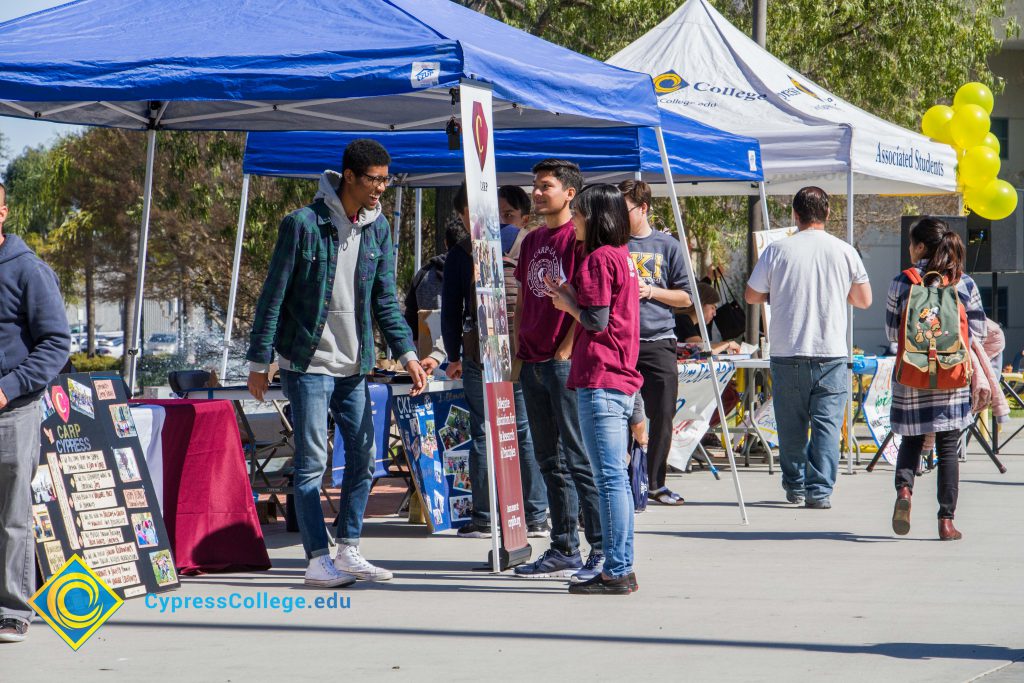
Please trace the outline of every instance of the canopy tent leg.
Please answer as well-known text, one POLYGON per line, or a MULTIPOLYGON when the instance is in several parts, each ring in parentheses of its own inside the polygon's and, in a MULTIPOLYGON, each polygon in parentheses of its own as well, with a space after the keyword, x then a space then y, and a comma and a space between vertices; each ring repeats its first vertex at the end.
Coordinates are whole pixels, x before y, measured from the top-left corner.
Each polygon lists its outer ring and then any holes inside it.
POLYGON ((152 188, 157 131, 151 128, 147 132, 147 151, 145 172, 143 206, 139 244, 139 251, 137 277, 130 344, 125 348, 129 355, 128 374, 128 393, 134 396, 140 338, 147 250, 152 199, 152 188))
MULTIPOLYGON (((855 439, 854 432, 853 379, 853 334, 854 308, 851 303, 848 307, 847 339, 848 347, 848 401, 847 405, 848 427, 846 444, 847 448, 847 463, 846 474, 851 475, 855 473, 853 464, 855 439)), ((854 241, 854 181, 851 161, 847 176, 847 242, 852 246, 854 241)))
MULTIPOLYGON (((660 152, 664 176, 669 191, 678 238, 681 243, 687 277, 693 291, 691 295, 697 314, 700 331, 705 350, 710 350, 710 338, 696 285, 697 281, 689 251, 673 178, 661 127, 654 127, 660 152)), ((721 394, 722 389, 719 384, 713 357, 708 357, 711 368, 710 376, 713 383, 717 409, 723 434, 723 440, 731 470, 742 523, 749 524, 739 478, 721 394)))
POLYGON ((220 378, 222 382, 226 380, 228 363, 233 327, 233 319, 236 303, 237 291, 240 272, 240 263, 245 226, 249 191, 250 175, 244 173, 242 183, 240 205, 234 250, 229 298, 225 322, 224 346, 220 368, 220 378))
POLYGON ((415 227, 414 240, 415 250, 414 273, 419 272, 422 266, 422 188, 415 188, 415 227))
POLYGON ((766 190, 764 181, 760 181, 758 185, 764 230, 770 230, 770 220, 767 202, 766 190))

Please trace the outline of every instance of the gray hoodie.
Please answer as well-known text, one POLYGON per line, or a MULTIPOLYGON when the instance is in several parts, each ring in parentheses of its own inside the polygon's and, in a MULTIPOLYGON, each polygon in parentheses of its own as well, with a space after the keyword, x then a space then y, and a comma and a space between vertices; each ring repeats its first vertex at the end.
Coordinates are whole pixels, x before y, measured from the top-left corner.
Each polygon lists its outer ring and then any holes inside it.
MULTIPOLYGON (((356 319, 356 305, 355 296, 362 229, 376 220, 382 211, 380 205, 372 209, 361 209, 354 224, 346 214, 337 192, 343 176, 335 171, 325 170, 320 179, 318 190, 314 199, 323 199, 329 210, 331 219, 338 232, 338 246, 336 272, 326 324, 314 355, 307 369, 307 373, 346 377, 358 374, 359 366, 360 345, 356 319)), ((291 365, 287 358, 279 357, 281 369, 290 370, 291 365)))

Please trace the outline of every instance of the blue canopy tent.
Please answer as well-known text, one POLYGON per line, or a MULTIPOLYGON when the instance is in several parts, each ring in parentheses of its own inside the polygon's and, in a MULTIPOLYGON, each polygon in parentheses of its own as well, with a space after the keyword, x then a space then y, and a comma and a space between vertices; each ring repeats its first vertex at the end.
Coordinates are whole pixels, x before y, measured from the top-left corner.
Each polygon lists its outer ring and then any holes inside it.
MULTIPOLYGON (((552 157, 573 159, 591 181, 616 182, 640 174, 648 183, 665 183, 655 132, 651 128, 616 127, 597 129, 498 130, 494 134, 498 183, 526 185, 532 182, 531 167, 540 160, 552 157)), ((754 184, 762 180, 759 145, 755 139, 724 132, 676 114, 662 113, 662 124, 674 180, 685 194, 684 183, 744 180, 754 184)), ((338 166, 344 148, 354 139, 367 136, 366 132, 300 132, 260 133, 249 134, 242 168, 245 174, 286 177, 317 177, 324 169, 338 166)), ((449 150, 444 130, 399 132, 370 135, 387 147, 392 157, 391 173, 401 176, 403 185, 414 187, 433 187, 457 185, 462 181, 464 172, 461 150, 449 150)))
MULTIPOLYGON (((464 81, 493 89, 493 128, 661 126, 651 77, 604 64, 542 40, 446 0, 179 0, 171 4, 144 0, 79 0, 0 24, 0 115, 148 131, 136 298, 129 341, 129 388, 135 386, 157 130, 427 130, 441 127, 458 112, 458 88, 464 81)), ((667 177, 672 180, 659 127, 655 131, 667 177)), ((747 520, 738 483, 735 479, 742 518, 747 520)), ((693 272, 683 238, 687 271, 693 272)), ((685 235, 677 212, 679 236, 685 235)), ((703 317, 699 324, 707 340, 703 317)))

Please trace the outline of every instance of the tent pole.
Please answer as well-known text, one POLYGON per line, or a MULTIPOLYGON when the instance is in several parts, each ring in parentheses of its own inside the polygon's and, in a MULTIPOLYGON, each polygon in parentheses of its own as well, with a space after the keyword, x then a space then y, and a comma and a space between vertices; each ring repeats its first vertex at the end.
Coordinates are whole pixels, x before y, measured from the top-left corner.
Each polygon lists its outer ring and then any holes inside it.
MULTIPOLYGON (((854 474, 853 462, 854 452, 854 414, 852 381, 853 377, 853 331, 854 309, 851 303, 848 308, 847 340, 848 344, 848 398, 847 469, 846 474, 850 475, 854 474)), ((847 176, 847 242, 852 246, 854 241, 854 184, 851 160, 847 176)))
POLYGON ((422 188, 415 188, 415 232, 414 236, 415 252, 414 272, 418 272, 422 266, 422 188))
MULTIPOLYGON (((709 334, 698 292, 696 275, 693 266, 684 229, 683 223, 662 129, 658 126, 654 128, 659 147, 664 175, 669 191, 678 238, 681 244, 688 281, 691 285, 691 298, 697 314, 700 331, 705 351, 710 351, 711 347, 709 334)), ((723 440, 730 466, 742 522, 744 525, 749 523, 738 475, 737 467, 733 451, 723 403, 714 358, 710 356, 708 360, 711 370, 709 374, 713 385, 720 425, 723 431, 723 440)))
POLYGON ((128 367, 128 393, 134 396, 139 348, 145 278, 146 260, 152 199, 152 186, 156 145, 156 129, 152 128, 147 131, 147 151, 145 172, 143 206, 139 244, 139 251, 137 277, 130 343, 126 349, 130 357, 128 367))
POLYGON ((250 175, 244 173, 242 183, 240 205, 235 242, 228 304, 225 323, 224 346, 220 369, 220 381, 225 382, 227 375, 227 370, 233 327, 233 319, 236 303, 237 291, 240 272, 240 263, 245 226, 249 191, 250 175))
POLYGON ((758 184, 762 213, 763 225, 763 230, 770 230, 770 222, 765 185, 764 181, 760 181, 758 184))

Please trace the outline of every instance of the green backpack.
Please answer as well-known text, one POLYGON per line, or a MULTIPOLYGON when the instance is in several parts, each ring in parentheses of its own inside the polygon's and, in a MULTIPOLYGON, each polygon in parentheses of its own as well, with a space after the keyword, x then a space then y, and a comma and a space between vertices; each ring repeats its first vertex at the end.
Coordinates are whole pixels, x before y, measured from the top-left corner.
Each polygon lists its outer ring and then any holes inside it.
MULTIPOLYGON (((969 387, 972 371, 969 349, 969 335, 966 311, 958 296, 956 283, 950 284, 943 276, 940 285, 926 286, 916 268, 912 267, 902 272, 912 282, 904 313, 898 345, 895 378, 900 384, 917 389, 946 390, 969 387)), ((930 271, 924 277, 941 274, 930 271)))

